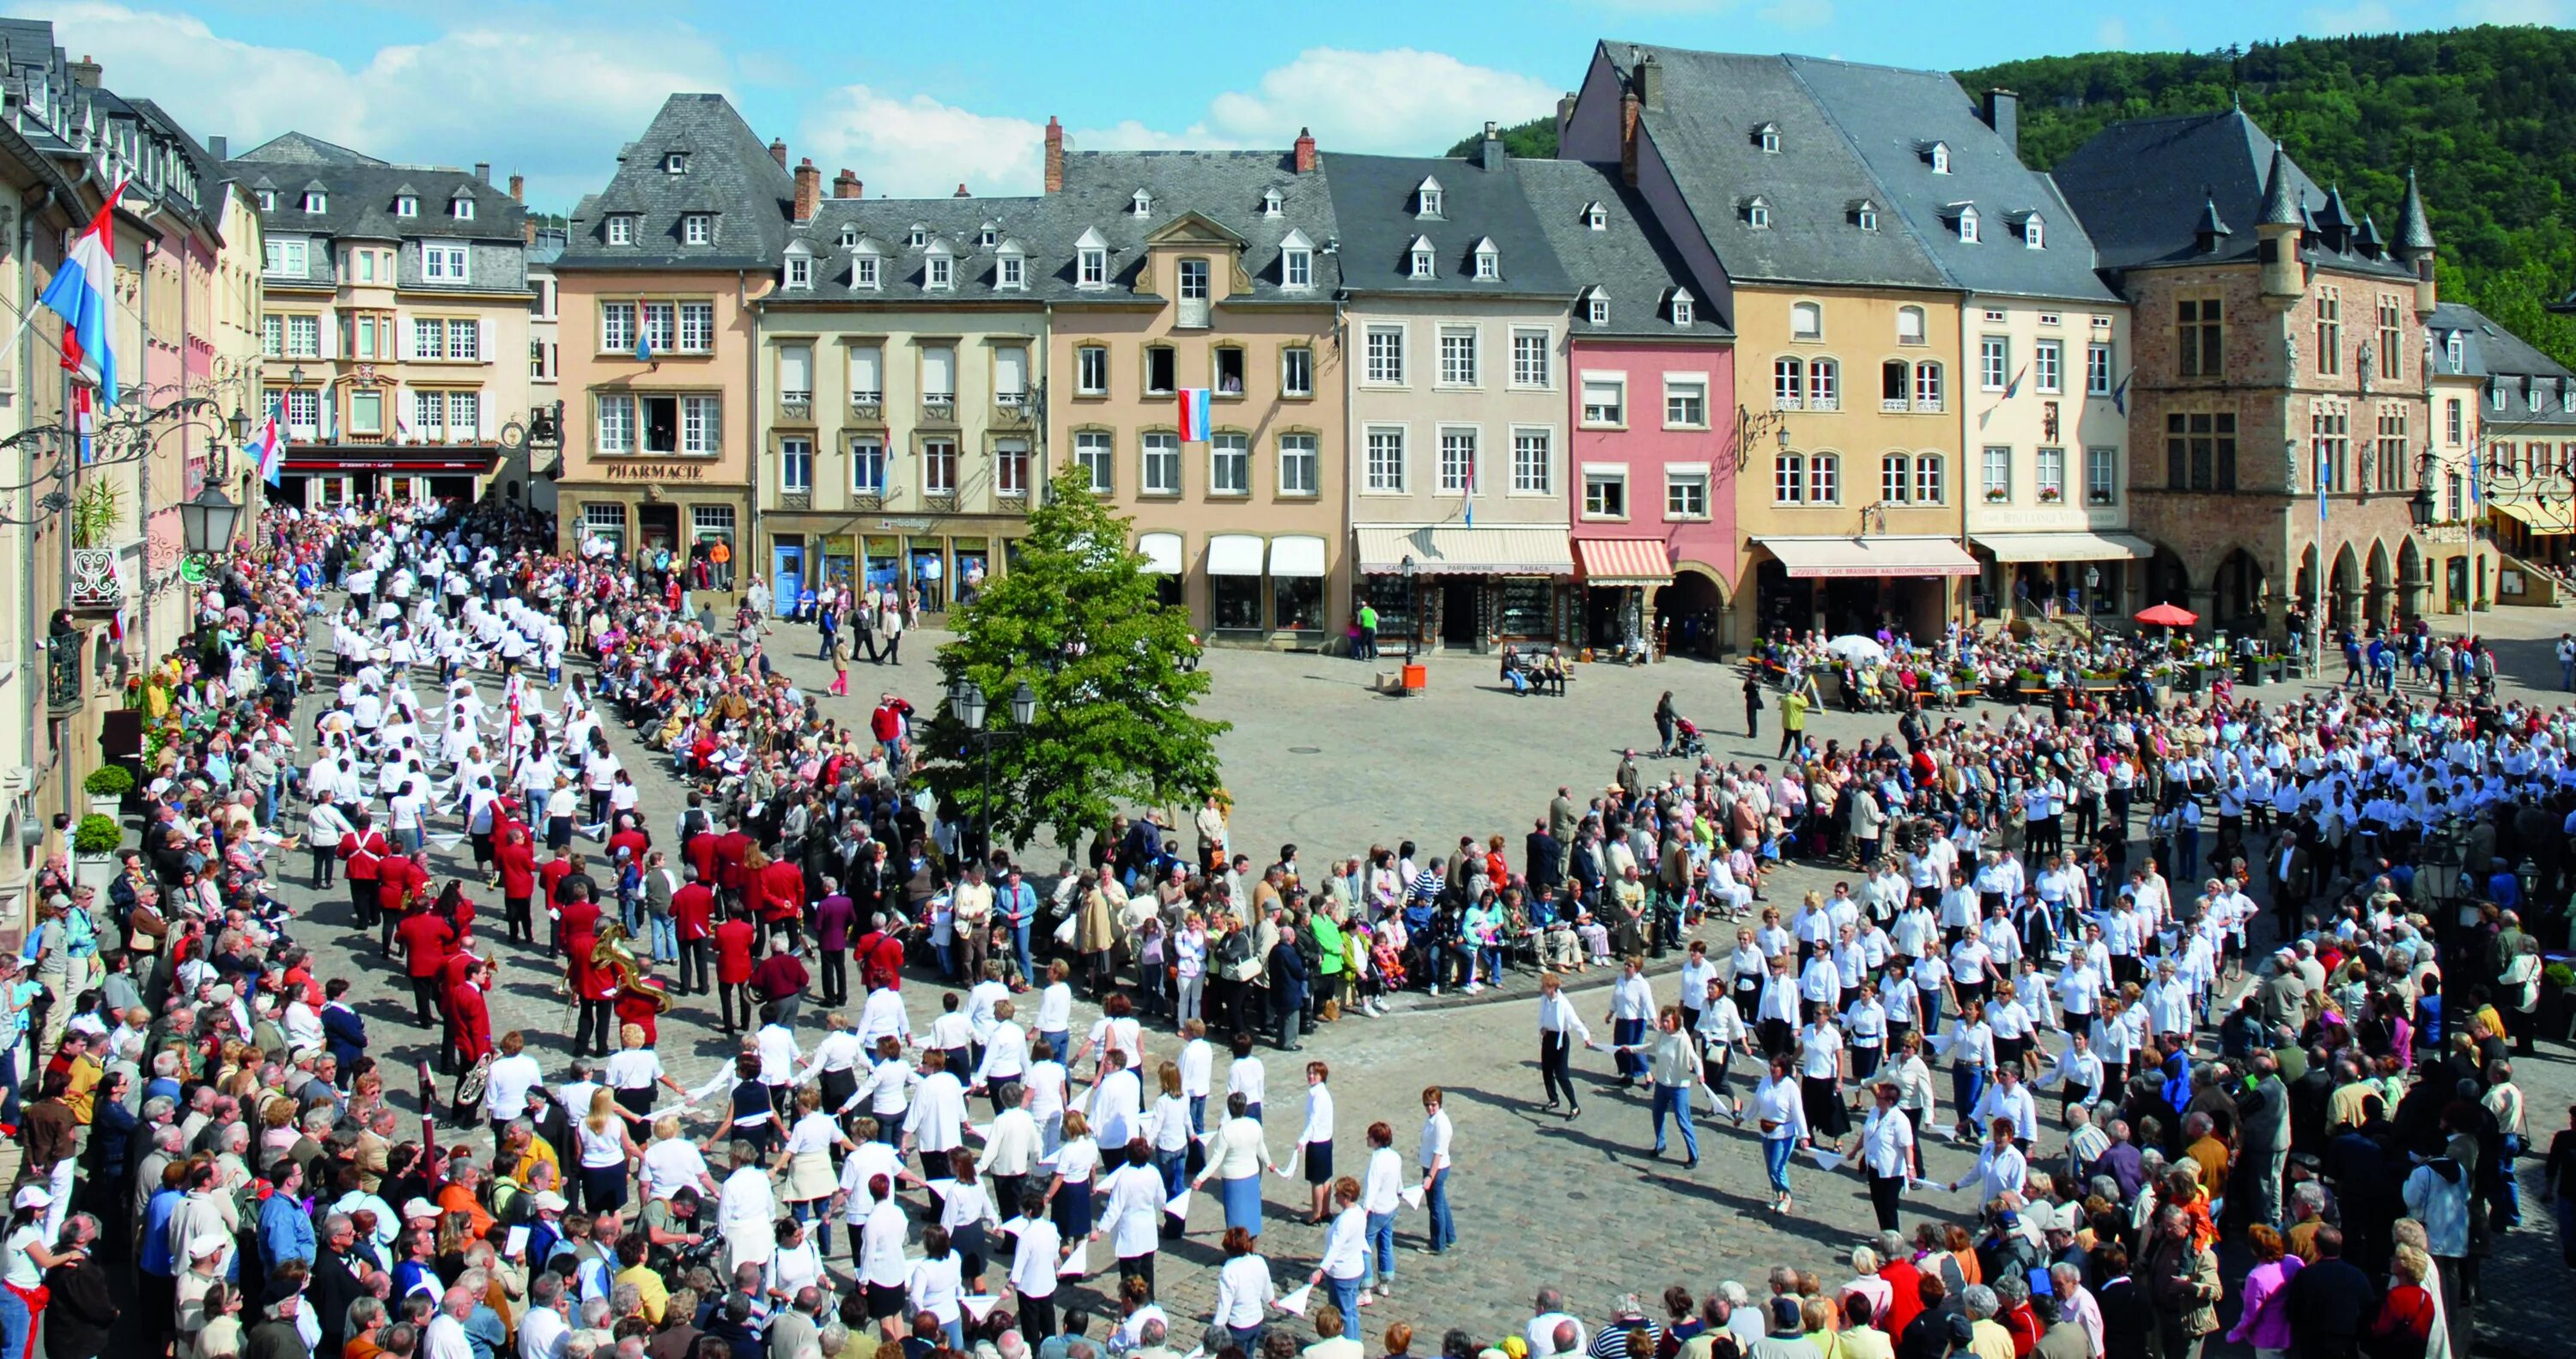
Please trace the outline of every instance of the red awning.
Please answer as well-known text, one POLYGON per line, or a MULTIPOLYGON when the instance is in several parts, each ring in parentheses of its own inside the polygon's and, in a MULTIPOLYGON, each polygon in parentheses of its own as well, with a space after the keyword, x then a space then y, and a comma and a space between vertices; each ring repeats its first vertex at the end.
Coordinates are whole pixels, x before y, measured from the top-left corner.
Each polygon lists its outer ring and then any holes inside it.
POLYGON ((1577 539, 1575 545, 1581 576, 1586 584, 1598 586, 1657 586, 1669 583, 1673 574, 1665 545, 1659 540, 1631 539, 1577 539))

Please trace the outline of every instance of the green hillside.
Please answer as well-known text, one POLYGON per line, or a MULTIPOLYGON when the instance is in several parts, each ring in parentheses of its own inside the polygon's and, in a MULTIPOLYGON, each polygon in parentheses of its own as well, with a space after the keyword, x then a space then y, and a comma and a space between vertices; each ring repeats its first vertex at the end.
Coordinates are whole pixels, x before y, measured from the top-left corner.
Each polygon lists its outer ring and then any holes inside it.
MULTIPOLYGON (((2005 87, 2021 94, 2021 144, 2026 161, 2047 168, 2105 125, 2126 118, 2223 109, 2233 97, 2322 183, 2340 184, 2356 210, 2375 214, 2383 231, 2392 231, 2407 166, 2416 167, 2441 246, 2440 279, 2445 299, 2473 303, 2562 361, 2576 367, 2576 319, 2543 310, 2576 286, 2576 32, 2542 27, 2488 27, 2396 35, 2297 40, 2201 54, 2109 52, 2012 62, 1957 74, 1969 92, 2005 87)), ((1516 156, 1550 156, 1556 151, 1553 118, 1544 117, 1508 130, 1505 145, 1516 156)), ((1476 140, 1470 136, 1449 153, 1464 154, 1476 140)))

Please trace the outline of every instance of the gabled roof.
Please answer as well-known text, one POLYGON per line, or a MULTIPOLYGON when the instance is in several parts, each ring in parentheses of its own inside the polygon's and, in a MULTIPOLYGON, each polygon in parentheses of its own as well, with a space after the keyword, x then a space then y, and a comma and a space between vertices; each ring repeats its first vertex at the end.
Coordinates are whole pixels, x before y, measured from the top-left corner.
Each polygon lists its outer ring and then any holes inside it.
POLYGON ((2205 254, 2193 234, 2205 202, 2214 203, 2223 219, 2274 226, 2298 223, 2305 234, 2302 258, 2348 272, 2411 278, 2411 271, 2393 259, 2326 249, 2312 215, 2330 199, 2240 108, 2133 120, 2109 125, 2059 163, 2053 178, 2092 234, 2103 268, 2115 270, 2173 263, 2248 262, 2258 257, 2258 232, 2239 232, 2205 254))
POLYGON ((1341 237, 1340 266, 1344 287, 1355 294, 1377 293, 1570 298, 1575 288, 1556 260, 1520 180, 1523 163, 1498 154, 1490 167, 1476 159, 1402 157, 1328 153, 1321 159, 1341 237), (1412 207, 1417 185, 1436 178, 1443 192, 1442 211, 1435 219, 1417 216, 1412 207), (1427 241, 1436 256, 1436 277, 1412 278, 1407 252, 1416 239, 1427 241), (1496 253, 1499 279, 1476 279, 1473 259, 1477 246, 1489 242, 1496 253))
POLYGON ((1566 160, 1516 161, 1514 175, 1557 265, 1580 300, 1596 287, 1609 299, 1609 324, 1593 325, 1580 305, 1569 320, 1569 333, 1580 338, 1725 340, 1734 334, 1726 319, 1705 303, 1693 307, 1693 324, 1677 328, 1658 306, 1677 287, 1688 287, 1696 300, 1713 297, 1716 290, 1695 278, 1637 190, 1625 185, 1620 165, 1566 160), (1585 224, 1586 211, 1596 206, 1606 215, 1606 228, 1597 232, 1585 224))
POLYGON ((669 96, 643 135, 624 149, 609 184, 577 211, 571 225, 571 243, 557 262, 557 268, 770 269, 782 256, 795 194, 793 179, 722 94, 679 93, 669 96), (709 243, 693 245, 684 241, 680 219, 695 214, 716 214, 716 228, 709 243), (632 245, 607 245, 605 219, 622 215, 634 220, 632 245), (664 171, 663 157, 672 150, 686 153, 684 174, 664 171))
POLYGON ((2485 416, 2485 435, 2512 436, 2539 425, 2561 434, 2576 426, 2576 413, 2567 409, 2568 394, 2576 388, 2576 374, 2469 305, 2440 303, 2427 323, 2427 337, 2433 356, 2429 369, 2435 377, 2461 375, 2480 379, 2481 392, 2501 388, 2508 394, 2508 409, 2485 416), (2540 411, 2531 411, 2526 395, 2534 383, 2545 393, 2540 411), (2459 337, 2462 361, 2456 369, 2449 363, 2449 341, 2459 337))
POLYGON ((238 163, 355 166, 386 166, 388 162, 304 133, 291 131, 231 158, 238 163))
POLYGON ((1693 216, 1728 273, 1738 282, 1827 283, 1933 288, 1953 286, 1916 234, 1903 230, 1861 231, 1846 219, 1846 204, 1863 197, 1887 198, 1870 167, 1784 57, 1721 54, 1605 40, 1597 52, 1631 83, 1637 61, 1651 54, 1662 71, 1660 106, 1641 110, 1641 132, 1668 166, 1693 216), (1768 228, 1752 228, 1732 207, 1739 198, 1759 193, 1772 208, 1768 228), (1781 151, 1765 154, 1750 130, 1764 122, 1779 126, 1781 151))
POLYGON ((276 193, 274 206, 260 213, 264 231, 322 237, 393 241, 414 238, 520 244, 525 208, 503 191, 466 170, 390 163, 291 132, 225 164, 225 175, 276 193), (395 198, 408 191, 421 199, 419 216, 402 218, 395 213, 395 198), (474 217, 461 220, 452 215, 449 204, 461 193, 475 203, 474 217), (304 212, 304 194, 322 192, 325 212, 304 212), (327 158, 310 149, 327 148, 327 158), (282 147, 288 154, 270 154, 282 147))

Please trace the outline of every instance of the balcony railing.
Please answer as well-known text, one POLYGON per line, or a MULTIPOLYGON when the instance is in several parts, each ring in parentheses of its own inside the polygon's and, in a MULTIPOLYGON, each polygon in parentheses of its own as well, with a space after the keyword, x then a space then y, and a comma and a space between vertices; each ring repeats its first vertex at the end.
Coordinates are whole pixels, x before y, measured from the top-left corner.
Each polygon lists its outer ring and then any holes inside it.
POLYGON ((1772 405, 1773 410, 1798 410, 1804 408, 1804 401, 1800 396, 1775 393, 1772 405))
POLYGON ((1882 398, 1882 413, 1906 413, 1913 409, 1912 403, 1903 398, 1882 398))
POLYGON ((1929 399, 1918 397, 1911 403, 1911 410, 1915 413, 1940 414, 1945 410, 1944 402, 1938 398, 1929 399))
POLYGON ((780 415, 783 419, 800 422, 809 421, 813 418, 812 392, 808 390, 782 390, 778 398, 780 415))
POLYGON ((77 633, 54 636, 48 643, 47 684, 48 707, 56 714, 75 711, 82 707, 84 696, 82 665, 85 639, 77 633))
POLYGON ((1808 399, 1808 410, 1833 412, 1840 410, 1840 404, 1838 396, 1818 396, 1808 399))
POLYGON ((927 422, 952 423, 956 420, 956 401, 953 393, 930 393, 922 398, 922 419, 927 422))

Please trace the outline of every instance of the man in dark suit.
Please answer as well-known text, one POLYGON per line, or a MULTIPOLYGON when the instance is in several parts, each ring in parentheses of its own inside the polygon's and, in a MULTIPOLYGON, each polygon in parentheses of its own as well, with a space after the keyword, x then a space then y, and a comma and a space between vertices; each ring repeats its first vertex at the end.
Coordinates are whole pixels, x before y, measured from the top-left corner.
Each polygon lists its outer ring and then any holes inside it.
POLYGON ((2129 1254, 2124 1246, 2114 1243, 2096 1251, 2097 1267, 2104 1281, 2094 1292, 2101 1314, 2105 1359, 2148 1359, 2156 1332, 2156 1312, 2145 1288, 2131 1276, 2129 1254))
POLYGON ((322 1334, 317 1352, 326 1356, 338 1353, 346 1338, 346 1317, 350 1303, 369 1292, 361 1276, 369 1268, 365 1257, 357 1252, 355 1227, 347 1215, 335 1213, 327 1217, 306 1295, 322 1334))
POLYGON ((1309 974, 1306 962, 1297 947, 1294 932, 1288 929, 1283 920, 1278 941, 1267 958, 1273 1012, 1277 1025, 1277 1047, 1284 1051, 1299 1051, 1303 1045, 1297 1042, 1300 1018, 1305 1007, 1309 974))
POLYGON ((2285 930, 2289 930, 2308 899, 2314 869, 2311 853, 2296 833, 2285 829, 2268 856, 2268 871, 2273 892, 2273 903, 2285 930))
POLYGON ((2359 1329, 2376 1311, 2376 1287, 2363 1271, 2342 1258, 2343 1234, 2335 1226, 2320 1226, 2312 1241, 2317 1260, 2298 1271, 2287 1284, 2286 1305, 2297 1352, 2304 1359, 2341 1359, 2358 1354, 2359 1329))
POLYGON ((109 1290, 108 1273, 95 1259, 100 1222, 85 1212, 67 1218, 58 1248, 69 1253, 69 1258, 48 1270, 43 1279, 51 1297, 43 1314, 46 1359, 94 1359, 101 1354, 120 1311, 109 1290))
POLYGON ((1533 899, 1552 895, 1562 876, 1563 846, 1550 832, 1545 817, 1537 820, 1525 841, 1525 875, 1533 899))
POLYGON ((334 978, 325 984, 326 1002, 319 1012, 326 1050, 336 1059, 336 1083, 344 1090, 368 1044, 363 1018, 345 998, 350 985, 346 978, 334 978))

